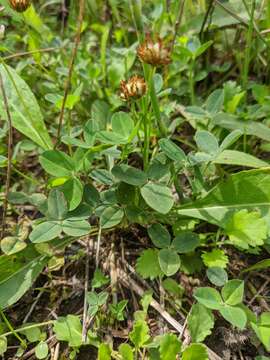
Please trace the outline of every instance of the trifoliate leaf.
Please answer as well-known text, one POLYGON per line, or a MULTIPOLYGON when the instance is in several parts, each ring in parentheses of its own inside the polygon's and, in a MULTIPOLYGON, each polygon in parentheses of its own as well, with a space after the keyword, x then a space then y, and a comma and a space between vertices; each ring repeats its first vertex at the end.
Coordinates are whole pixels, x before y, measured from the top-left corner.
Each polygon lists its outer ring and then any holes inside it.
POLYGON ((158 253, 158 251, 154 249, 148 249, 144 251, 143 251, 139 258, 138 259, 136 265, 136 271, 145 279, 149 278, 152 279, 162 275, 162 271, 159 264, 158 253))
POLYGON ((193 342, 203 342, 206 337, 211 334, 211 329, 213 328, 214 324, 214 317, 211 311, 204 306, 198 303, 193 305, 190 313, 188 317, 188 328, 193 342))
POLYGON ((264 240, 267 238, 267 234, 268 230, 267 225, 265 221, 261 216, 259 212, 255 211, 249 212, 245 209, 243 209, 233 214, 232 218, 231 218, 227 224, 226 229, 228 235, 231 243, 244 249, 248 249, 250 246, 254 247, 259 246, 264 244, 264 240))
POLYGON ((217 249, 215 249, 211 251, 212 252, 202 254, 202 258, 204 263, 207 267, 215 267, 226 268, 226 266, 229 260, 228 259, 223 250, 217 249))

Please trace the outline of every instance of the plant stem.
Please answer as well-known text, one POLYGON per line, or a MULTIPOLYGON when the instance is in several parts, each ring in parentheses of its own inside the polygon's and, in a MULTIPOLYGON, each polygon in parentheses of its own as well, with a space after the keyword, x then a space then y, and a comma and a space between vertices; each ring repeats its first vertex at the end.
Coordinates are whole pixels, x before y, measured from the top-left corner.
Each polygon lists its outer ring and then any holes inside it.
POLYGON ((190 100, 192 105, 196 104, 195 103, 195 99, 194 82, 194 71, 195 61, 196 60, 192 59, 190 64, 189 73, 189 84, 190 100))
POLYGON ((57 147, 60 140, 61 133, 64 116, 65 107, 70 87, 72 74, 77 53, 81 37, 82 26, 83 22, 85 5, 85 0, 80 0, 79 7, 79 12, 77 24, 77 29, 75 37, 75 40, 73 49, 69 66, 68 77, 65 86, 64 92, 64 96, 61 108, 57 133, 57 137, 55 145, 55 149, 57 147))
POLYGON ((6 177, 5 192, 3 205, 2 220, 2 226, 1 230, 0 239, 4 238, 3 237, 5 232, 6 218, 8 202, 8 194, 10 186, 11 173, 12 159, 12 146, 13 140, 12 127, 12 123, 11 116, 9 108, 8 101, 6 93, 4 86, 3 79, 1 73, 0 74, 0 86, 3 98, 4 107, 7 115, 8 127, 8 157, 7 170, 6 177))
MULTIPOLYGON (((23 327, 17 329, 13 329, 12 331, 7 332, 3 334, 0 335, 3 337, 5 337, 11 335, 17 336, 14 334, 16 334, 23 331, 29 330, 34 328, 41 327, 54 324, 55 320, 50 320, 42 323, 37 323, 33 324, 23 327)), ((2 312, 0 309, 0 313, 2 314, 2 312)))
MULTIPOLYGON (((10 330, 10 333, 14 335, 20 342, 24 349, 25 348, 27 347, 27 346, 24 340, 17 334, 16 330, 14 330, 14 329, 9 321, 2 310, 0 308, 0 313, 5 323, 10 330)), ((0 336, 4 336, 6 335, 2 335, 0 336)))
POLYGON ((255 5, 256 1, 254 0, 252 2, 252 5, 250 17, 250 18, 247 35, 246 46, 244 57, 244 62, 242 78, 242 86, 245 91, 247 90, 248 78, 249 68, 251 57, 252 37, 253 39, 254 23, 255 5))

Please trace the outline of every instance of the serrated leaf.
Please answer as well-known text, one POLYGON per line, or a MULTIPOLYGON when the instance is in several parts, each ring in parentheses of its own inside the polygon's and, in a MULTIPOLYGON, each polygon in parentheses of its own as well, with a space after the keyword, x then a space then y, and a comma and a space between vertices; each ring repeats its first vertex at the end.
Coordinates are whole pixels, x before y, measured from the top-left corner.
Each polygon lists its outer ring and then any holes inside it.
POLYGON ((203 342, 207 336, 211 334, 211 331, 214 326, 214 316, 211 311, 204 306, 198 303, 193 305, 190 313, 188 317, 188 328, 191 336, 192 342, 203 342))
POLYGON ((261 216, 259 212, 257 211, 248 212, 246 208, 233 214, 231 219, 228 222, 226 226, 226 231, 232 244, 236 245, 247 250, 250 245, 251 247, 259 246, 264 244, 264 240, 267 238, 268 232, 268 227, 265 220, 261 216))
POLYGON ((159 264, 158 253, 158 251, 154 249, 148 249, 143 251, 137 261, 136 266, 136 271, 145 279, 149 278, 153 279, 162 275, 162 271, 159 264))
POLYGON ((109 345, 107 344, 102 343, 99 347, 98 354, 98 360, 110 360, 111 358, 111 350, 109 345))
POLYGON ((129 335, 129 338, 133 344, 134 344, 135 348, 139 348, 143 346, 150 338, 149 333, 149 329, 147 323, 143 320, 137 320, 134 325, 132 330, 129 335))
POLYGON ((208 355, 206 347, 202 344, 190 344, 185 350, 182 355, 182 360, 209 360, 208 355))
POLYGON ((132 360, 134 359, 133 354, 133 352, 131 346, 127 344, 121 344, 119 347, 119 352, 123 359, 124 360, 132 360))
POLYGON ((215 267, 226 268, 226 266, 229 261, 227 254, 226 256, 223 250, 219 249, 215 249, 210 252, 206 253, 206 251, 202 256, 202 257, 204 264, 208 267, 215 267))
POLYGON ((161 337, 160 342, 159 352, 160 354, 160 360, 168 360, 175 359, 178 353, 180 352, 181 348, 181 343, 175 334, 166 334, 161 337))

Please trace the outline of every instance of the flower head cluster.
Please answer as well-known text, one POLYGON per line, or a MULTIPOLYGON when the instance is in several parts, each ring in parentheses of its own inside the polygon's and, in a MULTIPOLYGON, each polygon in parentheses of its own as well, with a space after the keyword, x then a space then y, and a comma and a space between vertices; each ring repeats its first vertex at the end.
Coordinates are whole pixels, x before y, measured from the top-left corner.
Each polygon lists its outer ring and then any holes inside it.
POLYGON ((121 89, 120 97, 121 99, 126 101, 132 99, 136 99, 142 97, 146 92, 147 87, 144 78, 141 77, 137 75, 131 77, 128 81, 122 80, 120 84, 120 91, 121 89))
POLYGON ((169 64, 171 60, 170 55, 170 49, 164 46, 163 41, 159 38, 158 37, 157 41, 154 41, 149 37, 138 47, 137 52, 138 56, 142 62, 153 65, 153 66, 157 66, 169 64))
POLYGON ((9 0, 9 3, 12 9, 18 12, 23 12, 27 10, 31 5, 31 0, 9 0))

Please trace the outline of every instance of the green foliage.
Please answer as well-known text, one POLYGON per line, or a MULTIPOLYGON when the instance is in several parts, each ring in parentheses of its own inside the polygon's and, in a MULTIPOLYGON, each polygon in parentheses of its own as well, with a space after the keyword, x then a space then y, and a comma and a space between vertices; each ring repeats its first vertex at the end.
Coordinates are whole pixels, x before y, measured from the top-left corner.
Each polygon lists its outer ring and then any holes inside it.
POLYGON ((136 265, 136 271, 145 279, 149 278, 152 279, 162 275, 162 271, 160 267, 158 254, 159 254, 157 250, 152 249, 148 249, 148 250, 143 251, 139 258, 138 259, 136 265))
POLYGON ((210 359, 208 357, 207 351, 205 346, 201 344, 197 344, 196 343, 189 345, 184 351, 182 355, 182 360, 206 360, 210 359))
POLYGON ((81 345, 82 341, 82 326, 79 317, 74 315, 69 315, 66 317, 59 317, 55 323, 53 328, 54 332, 56 335, 57 340, 62 341, 68 342, 69 346, 74 347, 78 347, 81 345))
POLYGON ((138 320, 134 323, 133 328, 129 335, 129 338, 134 345, 137 349, 145 345, 150 338, 149 333, 149 329, 147 323, 143 320, 138 320))
POLYGON ((210 268, 213 267, 227 268, 226 267, 226 266, 228 262, 229 261, 228 256, 226 256, 223 250, 217 249, 215 249, 208 253, 204 253, 202 256, 203 261, 206 266, 210 268))
POLYGON ((191 309, 191 311, 188 317, 188 328, 193 342, 203 342, 207 336, 211 334, 211 331, 214 326, 214 317, 211 311, 204 306, 199 303, 198 304, 194 304, 191 309))

